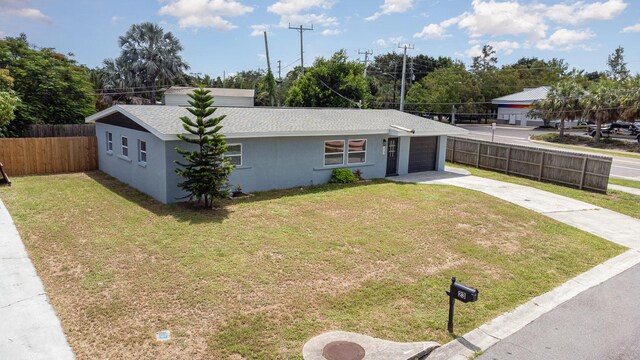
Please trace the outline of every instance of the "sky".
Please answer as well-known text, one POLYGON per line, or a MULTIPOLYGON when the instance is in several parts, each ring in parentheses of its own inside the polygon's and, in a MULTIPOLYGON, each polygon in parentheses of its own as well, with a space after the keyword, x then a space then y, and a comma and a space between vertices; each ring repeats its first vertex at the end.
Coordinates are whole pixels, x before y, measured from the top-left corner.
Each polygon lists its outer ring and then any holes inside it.
POLYGON ((605 71, 607 58, 618 46, 624 47, 628 67, 635 73, 640 72, 640 0, 634 0, 395 0, 100 0, 0 0, 0 37, 27 34, 29 42, 40 47, 52 47, 63 53, 72 53, 77 61, 90 67, 100 66, 103 60, 119 56, 118 39, 132 24, 148 21, 155 22, 178 37, 184 47, 183 58, 191 67, 189 72, 216 76, 267 67, 263 31, 268 31, 270 56, 275 75, 280 59, 284 74, 300 63, 300 33, 288 27, 302 25, 313 30, 304 32, 305 65, 310 65, 317 56, 327 57, 344 48, 350 59, 365 59, 359 52, 372 51, 374 56, 394 51, 402 51, 397 45, 411 45, 410 55, 448 56, 469 63, 486 43, 496 48, 499 64, 510 64, 522 57, 563 58, 573 67, 590 71, 605 71))

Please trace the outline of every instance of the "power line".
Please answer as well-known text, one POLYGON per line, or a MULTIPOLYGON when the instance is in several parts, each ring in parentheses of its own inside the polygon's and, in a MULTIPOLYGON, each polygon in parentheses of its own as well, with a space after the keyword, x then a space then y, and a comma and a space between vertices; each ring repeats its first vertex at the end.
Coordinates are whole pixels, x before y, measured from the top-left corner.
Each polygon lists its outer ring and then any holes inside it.
POLYGON ((362 102, 360 101, 357 102, 346 97, 339 93, 333 89, 328 85, 321 80, 319 78, 318 81, 334 93, 344 99, 354 104, 360 108, 361 110, 362 106, 362 102))

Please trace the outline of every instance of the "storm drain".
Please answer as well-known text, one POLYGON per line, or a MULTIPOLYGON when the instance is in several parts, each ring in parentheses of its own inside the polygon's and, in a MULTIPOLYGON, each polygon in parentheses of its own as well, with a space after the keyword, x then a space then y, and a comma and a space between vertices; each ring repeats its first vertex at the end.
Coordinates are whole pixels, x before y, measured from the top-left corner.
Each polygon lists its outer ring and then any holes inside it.
POLYGON ((363 347, 357 344, 352 342, 342 341, 336 341, 328 344, 324 347, 322 353, 324 357, 328 360, 362 360, 365 355, 365 351, 363 347))

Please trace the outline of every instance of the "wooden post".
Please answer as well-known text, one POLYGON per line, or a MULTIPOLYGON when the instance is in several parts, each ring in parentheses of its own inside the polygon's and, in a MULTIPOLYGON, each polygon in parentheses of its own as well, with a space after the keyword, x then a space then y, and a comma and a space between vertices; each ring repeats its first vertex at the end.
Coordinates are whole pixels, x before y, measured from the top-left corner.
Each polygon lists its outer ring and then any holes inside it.
POLYGON ((481 143, 477 142, 478 147, 476 161, 476 168, 479 168, 480 162, 480 157, 481 143))
POLYGON ((544 168, 545 152, 543 151, 540 153, 542 154, 540 166, 539 172, 538 181, 542 181, 543 170, 544 168))
POLYGON ((506 168, 505 172, 507 175, 509 174, 509 170, 511 157, 511 151, 512 147, 508 147, 507 150, 506 168))
POLYGON ((456 142, 456 138, 454 137, 452 137, 453 141, 452 146, 452 153, 451 162, 454 163, 455 163, 455 156, 456 142))
POLYGON ((579 189, 583 189, 586 176, 586 171, 588 158, 586 155, 583 160, 582 170, 581 174, 581 178, 579 186, 579 189))

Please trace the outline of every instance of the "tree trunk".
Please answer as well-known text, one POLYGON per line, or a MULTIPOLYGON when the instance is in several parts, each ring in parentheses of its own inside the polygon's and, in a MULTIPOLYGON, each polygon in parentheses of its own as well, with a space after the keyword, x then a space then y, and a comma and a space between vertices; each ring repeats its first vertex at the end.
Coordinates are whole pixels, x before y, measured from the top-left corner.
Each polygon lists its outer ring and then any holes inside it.
POLYGON ((594 137, 594 142, 598 143, 600 141, 601 133, 601 128, 602 126, 601 119, 597 118, 596 121, 596 133, 594 137))
POLYGON ((565 121, 566 120, 562 119, 560 121, 560 130, 559 134, 561 138, 562 137, 565 135, 565 121))

